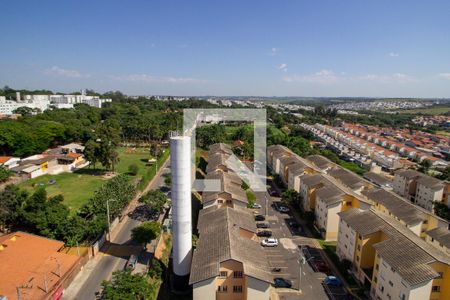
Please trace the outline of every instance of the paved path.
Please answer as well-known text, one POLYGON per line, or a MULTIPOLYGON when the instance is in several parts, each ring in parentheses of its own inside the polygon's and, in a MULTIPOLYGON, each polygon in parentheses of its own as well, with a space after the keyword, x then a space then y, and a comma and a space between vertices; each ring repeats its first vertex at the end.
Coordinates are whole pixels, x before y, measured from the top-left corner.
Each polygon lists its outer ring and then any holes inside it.
MULTIPOLYGON (((103 280, 109 280, 113 272, 124 268, 128 258, 132 254, 139 254, 142 248, 131 239, 131 230, 142 222, 125 216, 120 224, 117 232, 110 243, 106 243, 99 254, 85 265, 82 271, 76 277, 70 286, 64 292, 63 299, 68 300, 76 299, 89 300, 95 299, 95 293, 100 290, 103 280)), ((151 189, 157 189, 164 186, 164 178, 162 175, 169 172, 170 163, 170 159, 168 159, 145 189, 143 193, 151 189)), ((126 210, 128 211, 133 209, 138 205, 138 195, 130 204, 131 209, 126 210)))

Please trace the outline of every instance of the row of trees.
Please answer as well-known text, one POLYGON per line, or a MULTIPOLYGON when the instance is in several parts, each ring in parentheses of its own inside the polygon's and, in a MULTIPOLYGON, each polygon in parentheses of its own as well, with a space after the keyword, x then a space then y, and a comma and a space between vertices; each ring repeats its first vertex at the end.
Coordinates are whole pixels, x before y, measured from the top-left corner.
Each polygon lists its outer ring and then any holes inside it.
MULTIPOLYGON (((90 142, 89 148, 100 163, 103 158, 112 168, 113 164, 110 158, 115 156, 105 156, 108 150, 100 149, 98 155, 95 154, 99 148, 105 147, 105 140, 102 135, 106 134, 115 136, 108 140, 125 142, 142 143, 149 143, 153 141, 159 141, 167 136, 169 132, 182 128, 182 108, 215 107, 211 103, 194 99, 183 101, 162 101, 144 98, 131 99, 116 91, 102 95, 112 97, 114 101, 106 104, 101 109, 82 104, 76 104, 74 109, 55 109, 47 110, 40 114, 32 115, 24 110, 24 116, 16 120, 0 120, 0 154, 18 156, 22 157, 39 153, 51 147, 64 143, 76 141, 83 143, 90 142), (114 133, 106 132, 113 129, 114 133)), ((10 93, 10 89, 6 93, 10 93)))

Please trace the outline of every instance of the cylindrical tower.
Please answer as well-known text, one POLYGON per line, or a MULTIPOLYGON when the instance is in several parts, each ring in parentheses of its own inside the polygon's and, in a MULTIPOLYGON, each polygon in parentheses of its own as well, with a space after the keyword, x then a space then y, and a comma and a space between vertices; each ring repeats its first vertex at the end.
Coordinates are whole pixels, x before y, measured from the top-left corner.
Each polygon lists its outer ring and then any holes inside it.
MULTIPOLYGON (((171 184, 172 206, 172 221, 173 243, 173 270, 175 275, 179 277, 183 277, 187 280, 190 273, 192 254, 192 228, 191 205, 191 138, 188 136, 175 136, 170 138, 171 162, 171 173, 172 179, 171 184)), ((186 281, 181 278, 178 278, 179 281, 186 281)))

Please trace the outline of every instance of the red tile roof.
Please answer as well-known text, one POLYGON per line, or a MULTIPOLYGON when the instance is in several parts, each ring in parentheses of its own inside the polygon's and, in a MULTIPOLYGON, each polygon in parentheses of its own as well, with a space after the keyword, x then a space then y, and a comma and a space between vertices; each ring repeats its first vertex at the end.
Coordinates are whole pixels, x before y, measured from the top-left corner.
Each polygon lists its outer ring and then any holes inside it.
POLYGON ((22 232, 16 232, 0 237, 0 294, 4 295, 9 299, 16 299, 17 295, 16 287, 29 284, 31 288, 22 289, 24 299, 42 299, 46 294, 44 291, 44 283, 46 278, 49 292, 53 290, 60 284, 59 271, 63 277, 66 272, 72 269, 79 260, 79 256, 57 252, 63 247, 64 243, 60 241, 50 239, 22 232))

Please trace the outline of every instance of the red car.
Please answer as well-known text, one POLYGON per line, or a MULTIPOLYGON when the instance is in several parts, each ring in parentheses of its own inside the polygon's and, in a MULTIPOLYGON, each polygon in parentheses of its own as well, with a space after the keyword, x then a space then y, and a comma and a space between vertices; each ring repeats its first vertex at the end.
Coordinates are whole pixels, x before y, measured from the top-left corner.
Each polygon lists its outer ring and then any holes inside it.
POLYGON ((317 272, 328 273, 330 271, 328 266, 324 261, 318 260, 314 260, 314 258, 311 262, 312 268, 317 272))

